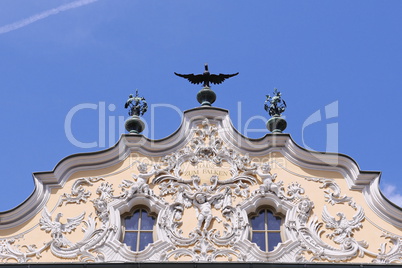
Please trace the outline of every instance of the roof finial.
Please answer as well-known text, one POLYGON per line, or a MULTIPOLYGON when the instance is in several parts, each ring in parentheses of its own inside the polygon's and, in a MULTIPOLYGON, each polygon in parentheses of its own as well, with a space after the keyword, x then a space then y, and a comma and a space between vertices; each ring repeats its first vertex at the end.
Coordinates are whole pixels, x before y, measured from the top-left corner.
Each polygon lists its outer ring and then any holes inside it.
POLYGON ((268 120, 266 125, 268 129, 269 130, 274 133, 282 133, 282 131, 286 129, 287 125, 287 124, 286 120, 281 117, 281 115, 285 110, 287 106, 286 107, 286 102, 281 98, 281 94, 275 87, 272 97, 268 95, 266 95, 266 100, 264 104, 264 109, 270 114, 268 115, 273 116, 268 120))
POLYGON ((139 97, 138 94, 138 89, 136 89, 136 94, 134 97, 131 93, 129 96, 128 100, 126 101, 125 108, 129 108, 129 110, 128 114, 131 116, 135 115, 140 116, 142 116, 147 110, 148 106, 146 101, 144 97, 139 97))
POLYGON ((220 73, 219 75, 209 73, 208 66, 207 62, 204 67, 205 71, 201 74, 193 75, 195 74, 179 74, 175 72, 175 75, 182 77, 186 79, 193 84, 199 84, 203 83, 203 88, 198 92, 197 97, 198 102, 203 106, 210 106, 216 99, 216 95, 210 88, 210 83, 217 84, 221 84, 225 80, 231 77, 235 76, 239 74, 238 72, 234 74, 224 74, 220 73))
POLYGON ((129 133, 138 134, 142 132, 145 128, 145 125, 140 118, 147 110, 148 106, 146 101, 144 97, 139 97, 138 94, 138 89, 136 89, 136 95, 134 96, 130 94, 128 99, 125 104, 125 108, 128 108, 129 110, 128 114, 132 117, 128 119, 127 119, 125 123, 125 127, 126 129, 129 133))
POLYGON ((210 74, 208 69, 208 65, 206 62, 205 66, 205 70, 203 74, 199 74, 195 75, 193 74, 179 74, 175 72, 175 75, 185 78, 193 84, 198 84, 203 83, 203 87, 209 87, 211 83, 216 84, 220 84, 225 80, 231 77, 235 76, 239 74, 238 72, 234 74, 224 74, 220 73, 219 75, 214 74, 210 74))

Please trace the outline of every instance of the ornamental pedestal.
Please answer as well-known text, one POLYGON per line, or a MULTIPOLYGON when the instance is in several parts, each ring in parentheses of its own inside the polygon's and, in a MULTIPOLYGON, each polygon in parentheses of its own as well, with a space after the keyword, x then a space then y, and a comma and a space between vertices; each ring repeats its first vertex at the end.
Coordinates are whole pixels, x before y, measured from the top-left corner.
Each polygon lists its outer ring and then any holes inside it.
POLYGON ((125 129, 130 133, 135 134, 139 134, 145 129, 145 125, 143 121, 141 120, 139 116, 135 115, 132 116, 132 117, 126 120, 125 125, 125 129))
POLYGON ((269 119, 266 124, 267 129, 273 133, 281 133, 286 129, 287 125, 287 121, 278 115, 275 115, 269 119))
POLYGON ((197 100, 201 105, 202 106, 211 106, 213 102, 214 103, 216 99, 216 95, 214 91, 213 91, 208 87, 204 87, 198 92, 197 96, 197 100))

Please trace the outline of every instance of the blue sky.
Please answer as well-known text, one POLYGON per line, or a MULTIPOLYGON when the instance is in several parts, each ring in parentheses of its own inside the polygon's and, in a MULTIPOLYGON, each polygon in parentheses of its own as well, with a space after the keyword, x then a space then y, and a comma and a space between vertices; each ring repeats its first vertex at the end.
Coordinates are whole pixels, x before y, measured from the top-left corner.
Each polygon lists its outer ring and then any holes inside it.
POLYGON ((402 84, 402 0, 379 0, 253 1, 123 0, 0 0, 0 89, 1 143, 2 157, 1 166, 0 211, 8 210, 23 202, 33 191, 32 172, 49 171, 63 158, 71 154, 101 150, 113 145, 123 131, 118 123, 128 116, 123 106, 128 96, 138 88, 141 96, 146 96, 150 109, 143 119, 147 122, 146 136, 159 139, 173 133, 179 126, 181 118, 179 112, 199 106, 194 96, 201 87, 192 85, 172 73, 202 73, 204 63, 208 63, 212 73, 241 73, 220 85, 212 87, 218 95, 214 106, 229 109, 234 126, 249 137, 256 138, 266 134, 265 121, 269 118, 263 108, 265 96, 278 87, 289 106, 285 113, 288 124, 287 131, 300 146, 319 151, 338 151, 355 159, 362 170, 382 171, 381 186, 387 197, 402 206, 402 177, 399 166, 402 143, 400 139, 402 106, 400 105, 402 84))

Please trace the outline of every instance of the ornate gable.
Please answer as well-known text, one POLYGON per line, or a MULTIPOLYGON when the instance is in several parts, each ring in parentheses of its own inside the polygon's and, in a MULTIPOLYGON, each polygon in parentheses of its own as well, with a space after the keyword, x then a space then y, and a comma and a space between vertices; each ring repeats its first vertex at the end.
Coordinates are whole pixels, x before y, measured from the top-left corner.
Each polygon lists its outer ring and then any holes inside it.
POLYGON ((216 108, 202 107, 185 112, 183 123, 178 131, 166 139, 153 141, 137 134, 124 134, 114 148, 102 152, 72 156, 62 160, 53 172, 35 174, 36 190, 24 204, 0 216, 0 230, 1 240, 0 261, 5 262, 164 262, 172 261, 217 262, 345 262, 368 263, 400 263, 402 259, 402 216, 401 209, 395 207, 382 197, 378 188, 379 173, 360 171, 352 158, 337 154, 319 154, 302 149, 286 134, 270 134, 259 140, 251 140, 237 133, 230 122, 227 111, 216 108))

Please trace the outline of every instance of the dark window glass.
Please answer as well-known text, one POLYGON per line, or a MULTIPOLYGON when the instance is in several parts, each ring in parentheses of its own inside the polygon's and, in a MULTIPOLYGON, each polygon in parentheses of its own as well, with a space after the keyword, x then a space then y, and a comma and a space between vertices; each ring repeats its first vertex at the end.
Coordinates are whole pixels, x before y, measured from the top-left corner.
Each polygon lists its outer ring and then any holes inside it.
POLYGON ((280 229, 281 222, 281 218, 274 216, 270 210, 266 209, 262 209, 257 216, 251 218, 252 232, 252 241, 258 245, 262 251, 271 251, 281 242, 280 229))
POLYGON ((138 226, 140 213, 136 212, 130 217, 125 218, 125 224, 126 230, 138 230, 138 226))
POLYGON ((153 232, 142 232, 141 231, 140 236, 139 251, 144 250, 147 245, 153 242, 152 233, 153 232))
POLYGON ((255 217, 251 219, 253 230, 264 230, 265 228, 265 223, 264 210, 262 210, 257 217, 255 217))
POLYGON ((265 234, 262 232, 253 232, 252 241, 258 245, 262 251, 266 251, 266 249, 265 234))
POLYGON ((272 251, 281 241, 280 233, 278 232, 268 232, 268 251, 272 251))
POLYGON ((154 218, 148 216, 148 213, 144 210, 142 210, 141 217, 141 229, 144 230, 152 230, 154 225, 154 218))
POLYGON ((126 245, 130 246, 132 249, 136 249, 135 248, 137 244, 137 233, 133 232, 126 232, 124 237, 124 241, 123 241, 126 245))
POLYGON ((134 211, 133 215, 125 218, 124 220, 126 229, 123 242, 127 245, 130 246, 131 250, 136 251, 140 251, 144 250, 147 245, 153 242, 153 235, 152 233, 155 219, 148 215, 147 211, 143 209, 139 209, 134 211))
POLYGON ((272 212, 268 211, 267 215, 268 219, 267 217, 268 226, 268 230, 280 230, 281 220, 281 218, 274 216, 272 212))

